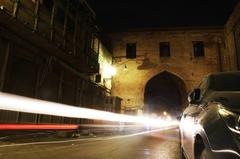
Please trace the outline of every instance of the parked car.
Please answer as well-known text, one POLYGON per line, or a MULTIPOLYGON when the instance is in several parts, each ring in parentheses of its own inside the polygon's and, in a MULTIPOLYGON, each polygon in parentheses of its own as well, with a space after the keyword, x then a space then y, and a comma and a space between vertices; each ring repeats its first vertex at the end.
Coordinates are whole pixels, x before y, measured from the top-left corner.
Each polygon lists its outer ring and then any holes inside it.
POLYGON ((199 86, 190 93, 189 98, 189 106, 185 110, 181 118, 180 125, 181 149, 181 159, 235 159, 240 158, 240 72, 227 72, 225 73, 220 73, 212 74, 203 79, 199 86))

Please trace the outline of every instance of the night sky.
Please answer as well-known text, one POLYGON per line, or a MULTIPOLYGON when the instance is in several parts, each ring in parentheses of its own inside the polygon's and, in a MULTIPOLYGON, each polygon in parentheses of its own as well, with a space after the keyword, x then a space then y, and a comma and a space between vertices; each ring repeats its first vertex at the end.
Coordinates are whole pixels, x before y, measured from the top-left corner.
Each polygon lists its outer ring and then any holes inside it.
POLYGON ((174 0, 87 0, 91 6, 95 11, 97 15, 97 22, 104 31, 115 31, 131 29, 138 28, 147 28, 170 27, 198 26, 216 26, 225 24, 226 21, 233 9, 236 4, 239 0, 174 0))

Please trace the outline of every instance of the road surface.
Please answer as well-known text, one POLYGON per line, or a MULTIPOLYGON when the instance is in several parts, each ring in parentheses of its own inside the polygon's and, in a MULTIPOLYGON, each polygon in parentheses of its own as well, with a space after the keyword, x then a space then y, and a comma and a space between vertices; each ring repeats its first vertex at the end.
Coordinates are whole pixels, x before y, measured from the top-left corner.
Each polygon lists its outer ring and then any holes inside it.
POLYGON ((55 143, 50 143, 23 145, 8 146, 0 145, 0 159, 179 159, 179 138, 177 129, 173 129, 169 130, 155 132, 147 135, 135 135, 112 137, 97 138, 87 139, 81 139, 74 141, 67 141, 55 143))

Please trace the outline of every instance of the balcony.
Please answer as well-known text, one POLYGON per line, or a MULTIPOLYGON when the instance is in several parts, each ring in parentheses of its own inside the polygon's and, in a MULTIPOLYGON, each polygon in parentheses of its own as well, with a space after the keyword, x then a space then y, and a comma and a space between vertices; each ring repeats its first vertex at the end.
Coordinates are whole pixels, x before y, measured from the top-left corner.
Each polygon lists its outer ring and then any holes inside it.
POLYGON ((1 31, 6 38, 17 40, 22 44, 25 40, 25 45, 37 48, 42 53, 56 57, 83 73, 98 73, 99 69, 98 58, 98 53, 91 48, 92 42, 92 35, 95 34, 94 20, 94 16, 88 8, 84 6, 80 1, 71 0, 67 1, 55 1, 51 0, 45 1, 22 1, 2 0, 0 3, 1 8, 0 15, 0 23, 1 31))

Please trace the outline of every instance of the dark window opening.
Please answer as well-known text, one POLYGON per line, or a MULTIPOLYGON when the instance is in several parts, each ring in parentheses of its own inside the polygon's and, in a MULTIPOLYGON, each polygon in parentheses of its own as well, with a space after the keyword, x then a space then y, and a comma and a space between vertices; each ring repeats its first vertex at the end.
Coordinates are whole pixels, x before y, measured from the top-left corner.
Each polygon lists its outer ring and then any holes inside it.
POLYGON ((79 0, 72 0, 69 2, 69 6, 70 10, 69 8, 69 12, 74 18, 76 16, 78 7, 79 5, 79 0))
POLYGON ((54 0, 42 0, 42 4, 47 10, 51 11, 53 7, 54 2, 52 1, 54 0))
POLYGON ((193 44, 194 53, 194 57, 203 57, 205 53, 204 52, 204 43, 201 41, 194 41, 193 44))
POLYGON ((70 16, 68 16, 67 25, 67 30, 72 33, 74 32, 75 27, 75 23, 74 19, 70 18, 70 16))
POLYGON ((136 43, 129 43, 127 44, 126 53, 126 57, 129 58, 136 58, 136 43))
POLYGON ((63 25, 65 20, 65 9, 64 9, 60 7, 58 7, 56 15, 56 18, 59 23, 63 25))
POLYGON ((169 57, 170 55, 170 46, 169 42, 160 42, 160 57, 169 57))
POLYGON ((110 99, 110 104, 113 104, 113 99, 110 99))
POLYGON ((59 2, 63 7, 67 6, 67 4, 68 0, 59 0, 59 2))
POLYGON ((97 74, 95 77, 95 81, 96 83, 100 83, 101 81, 101 74, 97 74))

